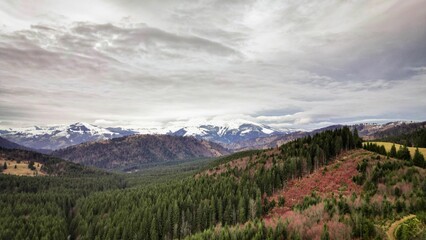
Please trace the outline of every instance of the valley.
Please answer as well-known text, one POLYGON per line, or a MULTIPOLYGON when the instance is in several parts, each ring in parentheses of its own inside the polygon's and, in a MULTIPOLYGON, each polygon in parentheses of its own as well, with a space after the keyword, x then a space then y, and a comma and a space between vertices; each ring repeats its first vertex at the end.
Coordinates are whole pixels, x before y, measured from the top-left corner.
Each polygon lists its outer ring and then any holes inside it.
POLYGON ((426 233, 426 170, 413 165, 410 161, 392 158, 362 149, 362 139, 357 132, 348 127, 320 131, 273 148, 230 153, 220 145, 191 137, 160 135, 139 135, 85 143, 53 152, 54 156, 18 149, 1 149, 0 156, 12 165, 18 162, 34 161, 42 175, 29 177, 0 174, 2 209, 0 220, 0 238, 18 239, 29 234, 34 237, 36 233, 51 239, 66 237, 73 239, 176 239, 217 239, 221 236, 230 236, 224 239, 318 239, 326 235, 331 239, 385 239, 391 230, 396 239, 407 236, 411 239, 421 239, 426 233), (409 228, 393 224, 408 214, 416 215, 409 228), (14 211, 12 201, 19 201, 24 210, 14 211), (27 220, 31 221, 31 230, 21 230, 27 220), (41 199, 48 199, 50 207, 43 207, 41 199), (73 159, 77 164, 63 160, 58 157, 73 159), (84 165, 103 167, 107 172, 84 165), (96 164, 96 159, 108 159, 100 161, 102 165, 96 164), (107 165, 116 163, 120 159, 120 165, 107 165))
POLYGON ((94 0, 46 0, 30 1, 2 0, 0 4, 0 240, 426 240, 426 4, 426 0, 363 0, 283 1, 260 0, 94 0))

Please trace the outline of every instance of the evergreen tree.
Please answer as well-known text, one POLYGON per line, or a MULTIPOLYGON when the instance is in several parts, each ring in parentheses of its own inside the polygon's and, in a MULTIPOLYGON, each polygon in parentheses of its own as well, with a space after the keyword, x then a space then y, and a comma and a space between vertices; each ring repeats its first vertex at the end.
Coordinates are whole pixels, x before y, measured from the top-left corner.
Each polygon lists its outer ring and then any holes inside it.
POLYGON ((356 128, 354 128, 353 137, 355 143, 355 147, 358 148, 362 148, 362 140, 359 136, 358 131, 356 128))
POLYGON ((397 153, 396 149, 395 144, 393 144, 390 151, 390 157, 394 157, 393 158, 397 157, 397 153))
POLYGON ((285 200, 283 196, 279 196, 278 199, 278 205, 279 207, 283 207, 285 203, 285 200))
POLYGON ((324 224, 323 229, 323 231, 321 235, 321 240, 330 240, 330 237, 327 226, 328 225, 324 224))
POLYGON ((156 217, 152 218, 150 232, 150 239, 153 240, 159 240, 158 232, 157 227, 157 222, 155 218, 156 217))
POLYGON ((242 223, 246 221, 246 211, 245 200, 244 198, 240 196, 239 198, 238 207, 238 221, 242 223))
POLYGON ((28 168, 32 170, 35 170, 34 162, 32 161, 30 161, 29 165, 28 163, 28 168))
POLYGON ((414 165, 419 167, 426 168, 426 165, 424 157, 422 153, 421 154, 418 148, 416 148, 415 153, 413 159, 413 163, 414 165))
POLYGON ((397 158, 404 160, 411 160, 411 156, 408 148, 405 144, 404 146, 400 146, 400 147, 397 153, 397 158))
POLYGON ((7 164, 8 163, 4 162, 3 168, 5 171, 8 167, 7 168, 7 164))

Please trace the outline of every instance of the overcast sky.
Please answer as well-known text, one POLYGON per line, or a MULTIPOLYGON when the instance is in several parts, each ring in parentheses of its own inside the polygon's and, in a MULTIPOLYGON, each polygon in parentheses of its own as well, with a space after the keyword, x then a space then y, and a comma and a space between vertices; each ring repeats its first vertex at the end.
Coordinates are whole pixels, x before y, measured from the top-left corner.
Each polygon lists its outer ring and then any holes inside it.
POLYGON ((242 0, 104 0, 69 0, 1 0, 0 8, 0 126, 15 126, 40 125, 84 121, 101 125, 121 125, 145 127, 163 126, 171 123, 215 119, 246 119, 279 128, 312 128, 329 124, 365 121, 426 120, 426 1, 422 0, 346 0, 314 1, 288 0, 266 1, 242 0))

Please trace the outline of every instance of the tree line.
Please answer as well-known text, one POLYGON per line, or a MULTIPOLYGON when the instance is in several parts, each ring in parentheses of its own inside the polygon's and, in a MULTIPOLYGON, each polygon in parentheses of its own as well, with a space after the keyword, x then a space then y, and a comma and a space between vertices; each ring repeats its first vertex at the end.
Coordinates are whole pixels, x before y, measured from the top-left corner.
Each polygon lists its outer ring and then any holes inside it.
POLYGON ((385 147, 383 145, 379 145, 376 143, 368 142, 364 144, 363 148, 370 151, 375 152, 379 154, 398 159, 405 160, 414 165, 422 168, 426 168, 426 162, 424 156, 419 150, 417 147, 415 151, 413 157, 411 157, 410 151, 406 145, 400 145, 398 151, 396 148, 395 144, 393 144, 390 150, 391 151, 386 151, 385 147))

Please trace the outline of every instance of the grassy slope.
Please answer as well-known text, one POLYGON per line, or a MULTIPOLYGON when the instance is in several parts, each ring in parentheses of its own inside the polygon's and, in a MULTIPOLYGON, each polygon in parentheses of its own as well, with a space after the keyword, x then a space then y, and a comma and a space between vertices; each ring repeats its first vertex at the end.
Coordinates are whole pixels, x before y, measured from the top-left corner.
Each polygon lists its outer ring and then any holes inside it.
POLYGON ((3 174, 17 175, 20 176, 37 176, 46 175, 41 169, 43 165, 42 163, 37 163, 33 166, 37 169, 33 170, 32 170, 28 168, 28 161, 22 161, 19 163, 16 161, 12 160, 0 159, 0 167, 3 167, 5 161, 8 167, 7 169, 2 171, 3 174))
MULTIPOLYGON (((389 152, 393 144, 394 143, 388 142, 377 142, 375 141, 373 142, 379 145, 382 145, 387 149, 385 150, 389 152)), ((408 147, 409 150, 412 157, 414 156, 414 151, 415 153, 416 148, 412 147, 408 147)), ((419 148, 419 150, 425 157, 426 155, 426 148, 419 148)), ((395 144, 397 151, 401 145, 397 144, 395 144)))

